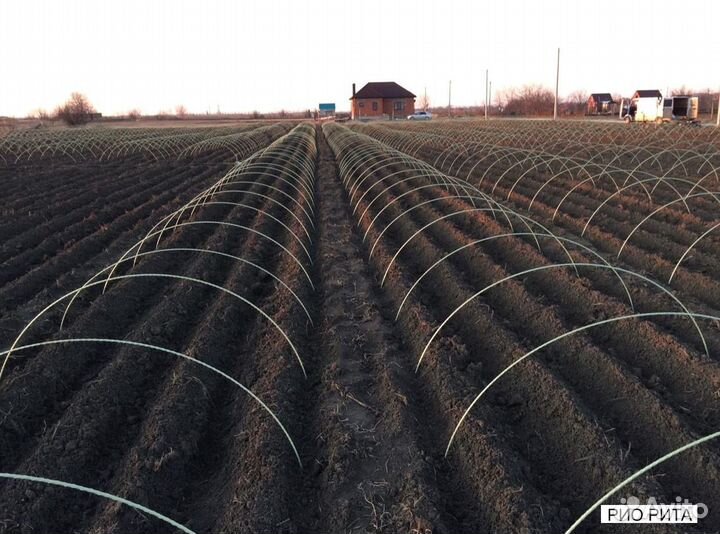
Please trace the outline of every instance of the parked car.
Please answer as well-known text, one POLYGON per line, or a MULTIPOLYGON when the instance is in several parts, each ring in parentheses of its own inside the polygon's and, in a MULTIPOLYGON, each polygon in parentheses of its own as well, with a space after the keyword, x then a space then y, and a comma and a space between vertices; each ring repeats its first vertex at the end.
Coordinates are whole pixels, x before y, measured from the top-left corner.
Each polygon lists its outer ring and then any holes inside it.
POLYGON ((428 120, 432 119, 432 115, 430 112, 426 111, 417 111, 407 117, 408 120, 428 120))

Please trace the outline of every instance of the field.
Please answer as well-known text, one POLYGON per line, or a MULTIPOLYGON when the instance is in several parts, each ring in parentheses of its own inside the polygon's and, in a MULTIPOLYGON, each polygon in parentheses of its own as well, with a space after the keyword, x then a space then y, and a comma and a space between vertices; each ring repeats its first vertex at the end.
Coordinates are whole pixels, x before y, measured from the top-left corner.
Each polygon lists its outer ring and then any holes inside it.
POLYGON ((720 134, 715 128, 574 122, 457 120, 422 123, 326 124, 257 123, 214 127, 28 130, 0 135, 0 473, 0 533, 66 532, 459 533, 547 533, 580 532, 707 533, 720 531, 720 416, 720 134), (677 497, 706 505, 708 513, 697 525, 601 526, 597 503, 612 504, 631 497, 673 504, 677 497))

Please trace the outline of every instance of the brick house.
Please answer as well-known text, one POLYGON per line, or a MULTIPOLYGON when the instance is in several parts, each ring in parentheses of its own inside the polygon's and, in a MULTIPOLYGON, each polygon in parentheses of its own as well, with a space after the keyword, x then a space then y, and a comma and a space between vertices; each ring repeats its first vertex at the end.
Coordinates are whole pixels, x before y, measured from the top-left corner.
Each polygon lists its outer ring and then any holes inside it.
POLYGON ((592 93, 589 98, 587 104, 587 114, 589 115, 610 114, 615 112, 614 105, 615 103, 610 93, 592 93))
POLYGON ((369 82, 357 92, 353 83, 353 95, 351 99, 351 116, 352 120, 373 119, 404 119, 415 111, 415 95, 394 82, 369 82))

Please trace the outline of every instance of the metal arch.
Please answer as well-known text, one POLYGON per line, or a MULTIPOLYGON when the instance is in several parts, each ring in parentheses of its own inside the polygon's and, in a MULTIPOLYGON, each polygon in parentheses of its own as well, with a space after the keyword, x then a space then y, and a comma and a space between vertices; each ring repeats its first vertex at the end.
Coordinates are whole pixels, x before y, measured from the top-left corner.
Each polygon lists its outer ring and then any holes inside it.
POLYGON ((469 303, 485 292, 507 281, 529 274, 546 270, 576 266, 600 269, 608 269, 637 277, 644 281, 653 285, 670 297, 682 308, 683 314, 689 316, 700 336, 706 355, 710 354, 703 334, 693 316, 694 314, 689 311, 684 304, 669 290, 650 278, 633 271, 619 267, 587 263, 564 263, 540 266, 529 269, 507 276, 488 285, 468 298, 451 312, 432 334, 418 360, 415 371, 417 371, 429 348, 432 343, 446 324, 460 311, 469 303))
MULTIPOLYGON (((370 162, 376 159, 384 158, 391 154, 389 149, 384 150, 372 144, 367 144, 356 150, 352 150, 341 148, 340 152, 345 151, 345 154, 341 157, 338 165, 343 179, 344 185, 347 185, 361 164, 370 162)), ((359 145, 362 139, 356 139, 359 145)))
POLYGON ((299 194, 308 205, 312 206, 314 201, 312 188, 307 183, 307 177, 295 175, 294 173, 290 173, 288 168, 278 164, 262 162, 258 158, 243 167, 239 172, 233 173, 232 177, 238 177, 243 174, 253 174, 261 176, 268 176, 279 179, 285 173, 289 174, 296 181, 294 182, 283 176, 282 179, 299 194))
MULTIPOLYGON (((573 175, 573 170, 579 170, 585 173, 590 179, 592 177, 587 169, 585 164, 582 164, 573 162, 574 166, 569 167, 564 164, 564 168, 559 171, 554 173, 550 179, 543 183, 542 188, 549 184, 550 181, 560 177, 562 174, 567 173, 570 175, 570 180, 577 179, 573 175)), ((552 172, 550 165, 551 161, 544 161, 538 164, 536 164, 524 171, 516 180, 509 189, 506 199, 508 202, 515 189, 522 179, 526 177, 531 171, 536 169, 540 166, 544 164, 548 170, 552 172)), ((500 180, 497 181, 496 186, 498 185, 500 180)), ((537 196, 534 194, 533 199, 537 196)), ((528 210, 531 209, 529 205, 528 210)))
MULTIPOLYGON (((374 242, 368 257, 372 257, 375 249, 386 231, 396 222, 401 218, 412 211, 436 201, 449 200, 447 197, 437 197, 412 205, 411 207, 404 210, 385 226, 379 233, 374 242)), ((502 208, 493 207, 489 204, 488 208, 473 208, 465 211, 488 211, 493 213, 499 211, 507 216, 507 215, 502 208)), ((375 221, 382 211, 375 216, 372 222, 375 221)), ((454 198, 468 198, 467 196, 458 196, 454 198)), ((508 222, 511 228, 513 227, 508 217, 508 222)), ((402 195, 393 199, 393 202, 401 197, 402 195)), ((407 193, 413 192, 421 188, 417 188, 407 193)))
MULTIPOLYGON (((465 181, 456 178, 448 177, 449 179, 456 180, 458 183, 467 185, 472 190, 477 192, 480 200, 484 200, 490 203, 489 205, 495 204, 499 207, 499 211, 504 215, 511 229, 513 227, 512 223, 509 219, 507 214, 509 213, 519 217, 528 229, 530 233, 534 233, 528 222, 529 221, 539 227, 544 231, 552 235, 552 232, 543 225, 534 220, 509 209, 501 204, 496 202, 490 197, 481 191, 475 186, 465 181)), ((559 239, 557 242, 559 246, 560 246, 571 261, 573 261, 569 252, 559 239)), ((539 241, 535 239, 538 249, 541 249, 539 241)), ((394 203, 396 199, 393 199, 390 204, 394 203)), ((458 199, 463 195, 457 195, 458 199)), ((493 216, 496 216, 494 209, 493 216)), ((429 166, 428 166, 432 170, 436 170, 429 166)), ((467 197, 472 198, 469 194, 467 197)))
POLYGON ((689 449, 716 438, 720 437, 720 431, 718 431, 695 440, 687 444, 677 448, 638 470, 606 493, 583 513, 564 534, 570 534, 599 506, 623 487, 660 464, 689 449))
MULTIPOLYGON (((387 150, 383 150, 372 143, 368 143, 356 150, 350 150, 350 145, 361 145, 362 141, 354 132, 341 132, 336 135, 341 135, 344 137, 339 140, 333 139, 332 141, 338 153, 345 153, 338 159, 338 167, 343 175, 350 174, 352 168, 360 163, 365 155, 373 153, 373 151, 383 153, 387 152, 387 150)), ((332 136, 332 132, 328 135, 332 136)), ((328 137, 329 140, 333 138, 328 137)))
POLYGON ((174 211, 160 219, 146 234, 146 237, 141 240, 143 243, 147 237, 147 235, 164 223, 165 223, 162 230, 164 231, 175 216, 177 215, 177 222, 180 222, 183 214, 192 205, 190 216, 192 216, 196 207, 197 207, 199 202, 207 195, 217 188, 218 184, 224 180, 228 173, 227 172, 221 179, 204 190, 200 192, 174 211))
POLYGON ((128 506, 137 510, 141 513, 145 513, 154 517, 187 534, 196 534, 195 532, 168 517, 161 514, 143 505, 119 496, 84 486, 55 479, 21 474, 1 472, 0 478, 18 480, 39 483, 67 488, 97 496, 128 506))
MULTIPOLYGON (((368 203, 363 212, 359 217, 361 221, 375 202, 390 191, 394 187, 415 179, 421 179, 426 176, 425 175, 414 175, 395 182, 384 189, 380 192, 368 203)), ((413 188, 399 195, 395 198, 401 198, 406 195, 425 188, 448 186, 448 184, 455 185, 450 181, 445 182, 423 183, 423 185, 413 188)), ((372 220, 363 237, 364 242, 370 229, 380 213, 391 204, 396 201, 393 199, 381 209, 379 213, 372 220)), ((484 196, 467 196, 467 190, 466 195, 462 198, 470 198, 474 207, 475 205, 475 199, 483 199, 490 207, 492 201, 484 196)), ((460 197, 457 191, 453 196, 446 188, 446 192, 453 197, 460 197)), ((362 201, 362 197, 358 202, 362 201)))
MULTIPOLYGON (((668 182, 679 182, 684 184, 688 184, 692 186, 690 190, 691 192, 696 187, 702 190, 703 192, 715 195, 715 194, 720 195, 720 192, 713 192, 702 186, 700 186, 695 182, 686 178, 664 176, 659 178, 658 182, 650 189, 651 193, 654 193, 655 189, 661 184, 666 185, 672 189, 675 193, 684 198, 687 198, 688 194, 682 195, 677 188, 672 187, 668 182)), ((714 197, 717 202, 720 203, 720 197, 714 197)))
MULTIPOLYGON (((518 163, 512 165, 502 173, 493 186, 489 194, 494 194, 495 190, 503 179, 518 165, 522 165, 529 164, 530 166, 525 170, 521 176, 522 179, 527 173, 537 169, 544 165, 549 169, 549 163, 553 161, 565 161, 566 157, 549 155, 544 154, 535 154, 518 163)), ((565 163, 565 171, 568 171, 567 166, 565 163)))
MULTIPOLYGON (((359 185, 374 172, 383 168, 396 164, 398 159, 409 167, 409 169, 403 169, 403 172, 411 172, 415 170, 427 171, 432 175, 443 176, 443 173, 423 161, 415 159, 405 154, 393 149, 387 155, 383 152, 380 156, 386 155, 384 159, 376 162, 371 166, 365 169, 361 175, 357 177, 350 188, 352 201, 359 188, 359 185)), ((461 185, 459 186, 467 192, 465 185, 475 190, 480 191, 470 184, 461 185)), ((365 153, 370 153, 372 150, 372 146, 376 145, 377 141, 373 141, 365 153)), ((349 177, 345 176, 344 181, 346 188, 350 182, 349 177)), ((454 182, 461 183, 457 178, 450 178, 450 183, 454 182)), ((459 194, 457 187, 453 185, 454 190, 459 194)))
MULTIPOLYGON (((392 265, 398 256, 411 240, 421 233, 429 227, 436 223, 447 219, 456 215, 472 213, 473 212, 477 212, 496 211, 492 208, 471 208, 444 215, 434 220, 422 227, 418 230, 402 244, 390 261, 387 266, 381 281, 381 287, 383 286, 390 269, 392 265)), ((384 230, 386 230, 391 225, 387 225, 384 230)))
POLYGON ((716 195, 719 194, 712 192, 704 192, 700 193, 696 193, 690 196, 683 197, 669 202, 659 207, 647 216, 641 221, 637 224, 623 242, 618 253, 617 258, 619 258, 625 246, 632 235, 638 230, 640 226, 654 215, 663 209, 677 202, 683 201, 684 202, 690 198, 697 198, 697 197, 710 195, 717 199, 716 195))
MULTIPOLYGON (((299 217, 283 203, 276 199, 265 194, 248 190, 221 189, 207 196, 211 197, 226 194, 243 194, 261 197, 272 202, 290 214, 301 226, 311 245, 313 241, 305 225, 299 217)), ((206 201, 203 205, 211 204, 206 201)))
POLYGON ((115 281, 128 279, 151 278, 166 278, 196 283, 217 289, 234 297, 251 307, 260 314, 278 330, 282 336, 287 342, 299 363, 304 376, 307 377, 303 362, 297 350, 287 334, 277 323, 277 322, 258 306, 246 298, 230 290, 219 285, 196 278, 165 273, 137 273, 113 276, 105 281, 101 280, 86 284, 63 295, 44 308, 28 322, 15 339, 10 348, 6 351, 4 360, 0 368, 0 380, 1 380, 8 361, 18 345, 22 337, 33 324, 43 315, 57 304, 70 297, 86 289, 106 283, 111 280, 115 281))
POLYGON ((439 168, 443 168, 444 164, 451 153, 458 148, 461 148, 463 152, 467 153, 467 149, 462 141, 456 141, 450 140, 451 144, 445 147, 435 158, 431 164, 434 167, 439 168))
MULTIPOLYGON (((363 182, 374 173, 397 164, 410 164, 414 163, 409 156, 396 151, 387 155, 380 153, 376 154, 382 159, 378 159, 371 164, 366 165, 352 183, 348 180, 349 188, 348 192, 352 201, 358 189, 363 182)), ((414 169, 407 169, 410 171, 414 169)))
MULTIPOLYGON (((192 363, 203 367, 215 373, 228 380, 247 394, 261 406, 272 418, 279 427, 288 440, 300 467, 302 469, 302 462, 298 451, 289 433, 274 412, 254 393, 250 389, 228 374, 215 367, 203 361, 183 353, 160 346, 151 344, 123 339, 99 338, 69 338, 63 339, 50 340, 21 346, 15 348, 15 352, 27 349, 67 343, 104 343, 149 349, 165 353, 182 358, 192 363)), ((0 357, 5 353, 0 352, 0 357)))
POLYGON ((654 158, 656 159, 666 153, 668 154, 672 154, 672 151, 670 149, 666 149, 652 156, 647 158, 639 163, 636 167, 631 170, 630 171, 628 178, 633 176, 636 171, 640 169, 643 164, 648 160, 654 158))
MULTIPOLYGON (((300 146, 280 146, 270 147, 262 152, 248 168, 254 165, 261 165, 272 166, 290 174, 298 180, 298 182, 306 186, 308 182, 313 185, 313 173, 314 169, 311 163, 315 155, 315 149, 304 144, 300 146), (263 158, 282 161, 285 166, 279 165, 274 161, 266 162, 260 162, 263 158), (302 148, 306 150, 299 150, 302 148)), ((292 137, 293 134, 289 134, 284 138, 280 138, 289 145, 295 141, 302 141, 302 138, 298 139, 292 137)), ((308 193, 312 195, 312 188, 308 188, 308 193)))
MULTIPOLYGON (((678 189, 672 186, 668 181, 679 181, 685 183, 693 184, 695 183, 683 178, 663 177, 652 177, 640 180, 634 177, 637 181, 632 184, 619 188, 603 201, 598 210, 609 200, 616 195, 636 185, 640 185, 647 195, 649 202, 654 203, 655 201, 652 196, 657 186, 663 183, 673 190, 679 198, 684 198, 678 189), (648 191, 644 184, 650 182, 656 182, 654 186, 648 191)), ((553 221, 562 203, 579 187, 587 181, 587 179, 577 184, 566 193, 558 204, 553 215, 553 221)), ((689 208, 685 202, 686 207, 689 212, 689 208)), ((591 219, 595 214, 593 212, 591 219)))
POLYGON ((677 270, 682 262, 689 253, 694 246, 698 243, 705 237, 720 226, 720 223, 717 223, 710 228, 701 235, 688 247, 680 258, 677 262, 668 280, 668 284, 670 284, 677 270))
MULTIPOLYGON (((449 163, 447 172, 452 173, 456 163, 461 157, 466 156, 462 161, 457 170, 453 173, 459 175, 462 168, 469 161, 474 157, 476 157, 484 151, 490 153, 489 145, 476 141, 462 142, 463 151, 459 151, 450 163, 449 163), (477 147, 481 150, 476 151, 477 147)), ((443 163, 447 161, 446 157, 443 163)))
MULTIPOLYGON (((468 170, 465 174, 465 179, 469 180, 475 169, 485 162, 490 158, 495 158, 490 165, 491 167, 500 162, 513 157, 515 162, 522 161, 519 155, 526 151, 519 149, 501 146, 489 145, 485 145, 484 150, 473 154, 462 162, 458 168, 458 175, 469 161, 471 161, 472 157, 477 157, 479 158, 468 170)), ((486 174, 484 171, 478 185, 480 185, 486 174)), ((523 159, 526 159, 526 155, 523 159)))
MULTIPOLYGON (((415 160, 405 154, 399 154, 404 157, 402 161, 412 163, 415 167, 415 165, 424 172, 427 172, 429 176, 438 176, 443 178, 444 182, 439 182, 437 183, 446 187, 451 184, 458 194, 457 185, 467 192, 467 188, 476 192, 487 201, 494 202, 473 185, 453 177, 446 177, 443 173, 432 167, 426 163, 419 160, 415 160)), ((370 138, 370 145, 374 146, 378 143, 370 138)), ((405 169, 401 172, 413 171, 410 169, 405 169)), ((345 184, 347 187, 348 183, 346 178, 345 184)), ((362 134, 353 134, 358 137, 362 134)), ((334 140, 330 137, 330 143, 334 140)), ((349 141, 345 146, 350 145, 349 141)), ((392 173, 391 176, 396 174, 400 173, 392 173)), ((362 139, 358 139, 358 141, 362 141, 362 139)), ((396 150, 393 154, 397 154, 396 150)), ((471 198, 469 194, 467 198, 471 198)), ((337 132, 336 128, 334 131, 337 132)), ((367 146, 363 148, 368 148, 367 146)))
POLYGON ((259 214, 263 214, 276 222, 284 228, 297 242, 303 250, 310 264, 312 264, 312 256, 301 239, 294 231, 278 218, 266 211, 243 203, 220 201, 212 201, 204 203, 204 206, 215 205, 228 205, 253 210, 259 214))
MULTIPOLYGON (((286 171, 287 169, 281 166, 274 164, 268 164, 255 161, 241 169, 243 174, 254 174, 265 175, 281 181, 285 183, 297 192, 302 198, 308 206, 312 207, 313 203, 306 197, 304 192, 299 189, 297 185, 281 175, 280 173, 276 174, 267 170, 263 172, 254 172, 252 169, 256 167, 261 167, 267 169, 271 169, 275 172, 280 171, 286 171)), ((305 185, 301 183, 300 187, 305 189, 305 185)), ((312 192, 304 191, 307 192, 312 196, 312 192)), ((303 181, 298 178, 299 183, 303 181)))
MULTIPOLYGON (((472 142, 480 147, 480 150, 470 152, 469 156, 464 159, 457 168, 456 174, 459 175, 463 172, 463 169, 468 162, 471 162, 473 158, 478 158, 473 165, 469 172, 465 173, 466 180, 478 165, 490 158, 500 159, 501 156, 510 155, 515 156, 516 152, 516 149, 488 144, 472 142)), ((455 164, 460 155, 452 162, 451 166, 452 168, 455 164)), ((516 156, 516 161, 519 159, 516 156)))
MULTIPOLYGON (((314 167, 310 164, 313 160, 311 156, 295 150, 292 155, 285 152, 274 153, 270 155, 263 153, 262 157, 272 157, 285 163, 290 164, 299 171, 301 177, 297 178, 303 186, 314 185, 314 167)), ((307 192, 312 195, 312 188, 308 187, 307 192)))
POLYGON ((356 138, 349 140, 357 144, 365 143, 365 147, 356 152, 348 150, 343 146, 342 150, 347 153, 341 159, 340 166, 341 170, 351 178, 358 169, 361 164, 365 164, 366 166, 377 157, 389 157, 399 153, 391 147, 363 134, 354 132, 349 133, 356 138), (364 155, 373 151, 376 152, 375 156, 370 156, 369 159, 365 159, 364 155))
MULTIPOLYGON (((382 149, 377 145, 375 140, 373 144, 369 144, 357 151, 346 151, 346 154, 340 159, 339 166, 342 174, 346 176, 345 181, 349 182, 350 179, 354 178, 354 174, 361 164, 369 165, 374 160, 381 158, 386 158, 391 156, 392 152, 390 148, 382 149), (373 154, 367 159, 364 158, 368 154, 373 154)), ((362 138, 356 141, 361 142, 362 138)))
MULTIPOLYGON (((174 228, 201 225, 215 225, 241 229, 263 237, 276 245, 288 254, 294 262, 298 265, 305 275, 310 285, 314 290, 315 288, 309 274, 298 258, 283 245, 271 237, 259 231, 249 227, 225 221, 199 220, 201 221, 189 221, 175 224, 170 229, 174 228)), ((113 268, 108 277, 107 281, 109 281, 120 262, 124 260, 125 254, 122 258, 113 264, 113 268)), ((126 254, 144 241, 144 240, 135 244, 126 254)), ((146 238, 163 231, 161 230, 147 236, 146 238)), ((141 251, 139 247, 134 257, 141 251)), ((105 291, 107 282, 102 290, 105 291)))
MULTIPOLYGON (((162 229, 158 232, 153 233, 153 235, 158 235, 156 246, 160 243, 163 233, 167 230, 178 226, 170 226, 173 216, 177 213, 177 222, 179 223, 183 213, 188 206, 186 205, 180 208, 156 224, 140 242, 140 247, 138 251, 142 248, 142 244, 148 239, 150 232, 153 232, 164 220, 165 223, 162 229)), ((243 182, 245 183, 249 183, 257 185, 264 185, 272 189, 274 189, 284 194, 289 198, 293 199, 293 198, 280 190, 271 186, 257 182, 243 182)), ((268 213, 261 210, 256 210, 269 216, 279 222, 278 219, 268 213)), ((312 263, 311 257, 307 249, 304 249, 311 263, 312 263)), ((210 204, 207 200, 203 201, 203 205, 210 204)), ((201 199, 206 198, 206 194, 202 193, 201 199)), ((195 206, 191 211, 190 216, 194 214, 195 206)), ((215 194, 217 194, 217 192, 210 195, 210 199, 215 194)), ((299 240, 299 239, 292 231, 291 233, 299 240)), ((302 208, 302 206, 298 202, 297 204, 302 208)), ((232 192, 228 190, 224 190, 222 191, 232 192)), ((232 182, 235 183, 244 183, 242 182, 232 182)), ((251 209, 257 209, 256 207, 251 209)), ((306 215, 310 216, 306 212, 306 215)), ((195 200, 194 198, 191 202, 195 200)))
POLYGON ((672 172, 680 165, 685 172, 685 176, 689 178, 689 173, 686 166, 693 160, 699 159, 703 162, 698 169, 699 172, 702 168, 706 165, 714 169, 716 168, 709 162, 713 156, 718 156, 714 153, 701 153, 694 150, 689 151, 692 155, 688 158, 684 158, 670 168, 663 176, 666 176, 672 172))
MULTIPOLYGON (((304 213, 314 230, 314 225, 313 218, 311 215, 299 201, 287 193, 278 188, 268 184, 264 184, 260 182, 244 181, 232 181, 224 184, 226 186, 238 184, 248 185, 256 185, 262 187, 266 187, 270 189, 274 190, 287 197, 290 201, 295 203, 304 213)), ((312 210, 312 206, 308 206, 311 210, 312 210)))
MULTIPOLYGON (((542 237, 564 241, 575 245, 599 259, 607 266, 612 269, 614 274, 619 280, 628 298, 630 308, 634 311, 634 304, 628 288, 623 279, 610 263, 597 252, 585 245, 577 241, 552 234, 544 234, 532 232, 509 232, 511 233, 498 234, 490 236, 472 241, 453 250, 448 253, 425 270, 416 280, 406 293, 396 313, 395 321, 397 321, 404 305, 410 294, 426 275, 433 269, 451 256, 470 247, 501 238, 531 236, 535 238, 542 237)), ((571 262, 570 265, 576 265, 576 262, 570 257, 571 262)), ((577 273, 577 267, 575 269, 577 273)))
MULTIPOLYGON (((223 221, 190 221, 183 223, 177 223, 170 228, 190 226, 201 224, 214 224, 220 226, 236 227, 246 230, 264 237, 278 246, 289 255, 292 260, 298 265, 305 275, 312 289, 315 290, 314 285, 308 273, 297 257, 284 246, 272 238, 263 233, 245 226, 223 221)), ((151 230, 146 236, 134 244, 114 263, 103 286, 103 292, 106 291, 109 282, 119 264, 125 261, 136 247, 138 248, 133 256, 133 264, 134 266, 141 252, 142 246, 146 240, 155 235, 162 233, 165 229, 155 231, 151 230)), ((98 274, 98 272, 84 284, 81 289, 86 287, 98 274)), ((104 272, 109 266, 99 272, 104 272)))
MULTIPOLYGON (((601 208, 606 204, 613 198, 624 191, 637 185, 648 182, 653 181, 662 180, 659 178, 648 178, 623 187, 617 191, 609 195, 595 210, 591 215, 585 225, 580 235, 583 236, 589 225, 591 221, 601 208)), ((677 200, 682 201, 685 205, 689 212, 689 208, 686 202, 686 198, 681 195, 675 188, 673 188, 679 197, 677 200)), ((652 202, 652 197, 650 197, 650 201, 652 202)))
MULTIPOLYGON (((176 252, 180 251, 187 252, 196 252, 207 253, 225 257, 250 265, 267 274, 277 281, 291 293, 301 306, 305 312, 311 324, 314 324, 306 307, 302 301, 290 287, 284 281, 274 274, 260 265, 238 256, 210 249, 202 249, 187 247, 172 247, 174 248, 156 249, 139 253, 132 258, 135 263, 139 257, 166 252, 176 252)), ((81 286, 81 290, 96 279, 103 273, 110 269, 114 269, 119 264, 130 260, 131 258, 123 256, 117 263, 108 265, 98 271, 81 286)), ((68 313, 79 293, 75 293, 70 299, 63 313, 60 323, 60 331, 64 327, 65 321, 68 313)))
POLYGON ((404 152, 410 153, 413 157, 417 157, 418 152, 420 152, 425 145, 435 142, 444 143, 447 139, 434 134, 423 137, 418 135, 413 139, 409 140, 407 144, 403 145, 399 149, 404 152))
MULTIPOLYGON (((372 200, 367 205, 360 217, 361 220, 372 205, 384 194, 394 187, 412 180, 419 179, 427 182, 426 178, 438 177, 446 180, 441 174, 435 173, 421 173, 400 179, 387 186, 374 196, 372 200)), ((418 172, 411 169, 404 170, 396 171, 377 180, 364 191, 353 208, 352 214, 355 214, 360 204, 375 186, 379 185, 390 178, 396 178, 400 174, 408 172, 418 172)), ((456 185, 450 181, 439 182, 441 181, 432 181, 433 185, 441 186, 451 184, 456 185)))
MULTIPOLYGON (((594 187, 598 187, 594 180, 599 180, 606 176, 611 180, 617 191, 619 187, 610 173, 605 174, 603 173, 597 176, 593 176, 585 169, 588 174, 588 177, 580 181, 567 191, 556 207, 552 220, 554 221, 560 206, 570 195, 573 192, 589 181, 593 184, 594 187)), ((537 190, 532 198, 527 210, 531 210, 534 203, 542 190, 560 175, 558 173, 550 178, 537 190)))
MULTIPOLYGON (((485 386, 481 392, 475 397, 458 422, 446 448, 445 456, 446 458, 455 436, 466 417, 485 392, 506 373, 521 362, 542 349, 554 343, 577 333, 585 331, 595 327, 601 326, 629 319, 639 319, 653 317, 687 317, 695 321, 696 318, 709 319, 716 321, 720 321, 720 317, 710 315, 687 312, 648 312, 644 313, 638 313, 609 318, 580 327, 556 337, 536 347, 519 358, 507 367, 485 386)), ((716 434, 720 436, 720 431, 716 434)))
MULTIPOLYGON (((476 185, 481 186, 484 180, 488 175, 488 174, 495 166, 503 161, 509 159, 511 155, 515 161, 512 165, 513 167, 519 164, 522 165, 530 159, 533 155, 525 155, 524 159, 519 159, 518 155, 525 153, 528 154, 529 150, 512 149, 514 150, 509 151, 502 157, 497 159, 486 168, 476 185)), ((469 169, 467 176, 469 178, 474 171, 476 167, 480 162, 479 162, 469 169)))
MULTIPOLYGON (((432 177, 439 178, 443 178, 442 174, 434 170, 426 169, 416 169, 411 167, 409 168, 404 168, 398 171, 394 171, 387 175, 376 180, 366 188, 362 194, 353 205, 355 200, 355 196, 358 192, 362 183, 373 175, 371 174, 367 175, 357 186, 354 191, 349 191, 349 197, 350 203, 353 208, 352 213, 354 215, 363 198, 377 185, 391 178, 396 178, 399 174, 408 173, 413 174, 413 177, 421 177, 428 178, 432 177), (419 172, 423 174, 414 174, 419 172)), ((452 184, 457 193, 456 184, 452 184)), ((446 180, 447 185, 453 182, 446 180)), ((395 165, 395 162, 393 162, 387 166, 395 165)), ((394 182, 396 184, 402 182, 402 180, 394 182)), ((386 166, 384 166, 375 170, 380 170, 386 166)))
POLYGON ((716 179, 716 181, 720 182, 720 177, 718 173, 718 169, 714 169, 703 176, 702 176, 688 192, 687 194, 690 195, 694 191, 695 187, 700 187, 700 184, 707 178, 713 174, 715 175, 716 179))
POLYGON ((410 168, 403 168, 400 172, 413 172, 424 167, 413 168, 413 161, 409 156, 399 153, 395 153, 386 158, 376 162, 365 168, 350 186, 348 192, 352 204, 358 191, 365 181, 374 176, 374 173, 390 168, 399 164, 405 164, 410 168))

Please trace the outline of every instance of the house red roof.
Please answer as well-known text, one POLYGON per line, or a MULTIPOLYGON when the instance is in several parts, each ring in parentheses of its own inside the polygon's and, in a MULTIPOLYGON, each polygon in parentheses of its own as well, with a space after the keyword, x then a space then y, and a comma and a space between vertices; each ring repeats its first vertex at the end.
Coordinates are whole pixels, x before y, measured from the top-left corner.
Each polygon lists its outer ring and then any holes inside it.
POLYGON ((416 98, 414 94, 394 82, 370 82, 360 89, 350 100, 356 99, 375 98, 416 98))

